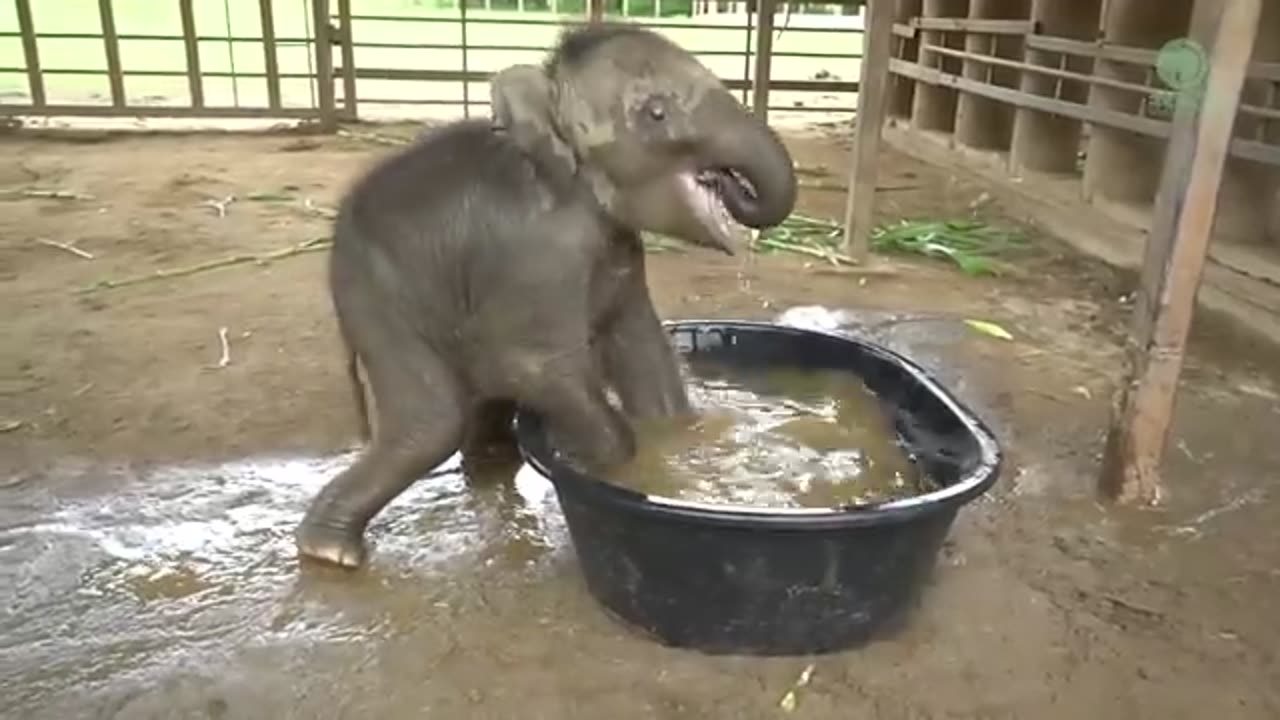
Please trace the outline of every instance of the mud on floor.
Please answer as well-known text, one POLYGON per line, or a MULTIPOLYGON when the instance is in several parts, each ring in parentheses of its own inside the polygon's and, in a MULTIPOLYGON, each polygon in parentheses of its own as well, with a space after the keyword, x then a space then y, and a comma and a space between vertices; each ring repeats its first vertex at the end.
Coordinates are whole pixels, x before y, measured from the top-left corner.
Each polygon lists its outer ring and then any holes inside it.
MULTIPOLYGON (((0 716, 25 718, 322 717, 673 718, 786 716, 777 703, 810 661, 816 667, 791 716, 809 718, 1272 718, 1280 714, 1279 632, 1270 612, 1280 594, 1280 510, 1273 487, 1280 464, 1276 383, 1249 354, 1200 343, 1189 361, 1168 461, 1169 506, 1151 512, 1096 506, 1091 492, 1126 315, 1127 282, 1037 237, 1038 252, 1007 278, 969 278, 938 262, 881 258, 872 272, 841 272, 797 256, 727 258, 694 250, 651 254, 651 289, 663 317, 772 317, 793 306, 820 305, 852 311, 845 330, 874 336, 929 366, 998 431, 1009 458, 993 493, 962 512, 924 602, 904 634, 859 651, 812 659, 709 658, 656 646, 608 620, 585 594, 547 484, 526 472, 513 487, 472 488, 451 474, 422 483, 375 522, 372 568, 356 577, 295 566, 289 534, 307 499, 347 457, 356 435, 323 281, 323 252, 233 266, 111 290, 76 292, 99 282, 287 248, 327 234, 324 209, 384 147, 350 138, 203 135, 135 138, 86 143, 1 139, 0 190, 59 189, 66 199, 0 193, 0 304, 6 311, 0 359, 0 586, 13 588, 0 619, 0 716), (1015 336, 1010 342, 974 332, 963 318, 996 321, 1015 336)), ((881 217, 980 215, 1021 222, 1020 210, 985 199, 982 190, 889 152, 881 177, 881 217)), ((801 208, 810 215, 841 217, 843 147, 821 132, 789 138, 806 183, 801 208)))

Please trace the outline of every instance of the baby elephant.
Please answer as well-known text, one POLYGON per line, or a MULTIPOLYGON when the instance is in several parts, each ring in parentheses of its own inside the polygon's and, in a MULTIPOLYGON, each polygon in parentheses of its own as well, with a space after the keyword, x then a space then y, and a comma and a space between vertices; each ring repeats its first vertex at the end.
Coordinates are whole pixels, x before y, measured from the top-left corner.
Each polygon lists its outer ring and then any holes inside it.
POLYGON ((673 351, 648 296, 641 231, 651 231, 733 254, 749 227, 773 227, 791 213, 797 196, 790 154, 769 127, 744 110, 717 78, 689 53, 657 34, 632 26, 595 25, 566 32, 541 66, 512 66, 492 80, 493 120, 459 121, 428 132, 360 179, 341 204, 329 266, 330 289, 368 442, 361 456, 319 492, 295 534, 301 556, 353 568, 365 562, 364 532, 371 519, 409 485, 459 450, 469 463, 495 448, 512 449, 511 419, 517 405, 543 416, 557 446, 585 469, 606 468, 631 458, 634 441, 628 421, 606 398, 610 388, 632 418, 681 415, 690 409, 673 351), (372 395, 372 413, 366 411, 357 373, 357 357, 372 395))

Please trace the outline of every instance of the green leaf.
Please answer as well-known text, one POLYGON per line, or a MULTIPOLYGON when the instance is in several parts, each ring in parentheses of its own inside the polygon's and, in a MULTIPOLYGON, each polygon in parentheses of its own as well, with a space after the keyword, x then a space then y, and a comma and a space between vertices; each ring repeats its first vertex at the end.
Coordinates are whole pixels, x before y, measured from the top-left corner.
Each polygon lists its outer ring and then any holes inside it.
POLYGON ((1002 327, 994 323, 986 321, 970 319, 966 319, 964 322, 975 330, 991 336, 1006 340, 1014 340, 1013 336, 1006 330, 1002 327))

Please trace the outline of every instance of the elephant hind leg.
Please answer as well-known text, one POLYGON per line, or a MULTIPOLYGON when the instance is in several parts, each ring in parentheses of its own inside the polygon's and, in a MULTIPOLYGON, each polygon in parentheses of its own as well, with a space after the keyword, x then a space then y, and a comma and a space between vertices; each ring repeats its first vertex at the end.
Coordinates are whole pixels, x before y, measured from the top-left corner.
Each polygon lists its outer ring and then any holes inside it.
POLYGON ((477 485, 485 485, 510 480, 518 470, 522 462, 512 424, 516 410, 514 401, 503 399, 494 399, 481 403, 470 415, 462 449, 463 468, 468 481, 477 485))
POLYGON ((366 558, 364 532, 372 518, 413 483, 456 452, 461 443, 464 426, 463 399, 460 384, 434 352, 423 346, 403 347, 388 344, 381 347, 395 352, 360 353, 373 397, 376 430, 371 441, 354 462, 331 480, 313 501, 294 535, 300 556, 349 568, 362 566, 366 558))

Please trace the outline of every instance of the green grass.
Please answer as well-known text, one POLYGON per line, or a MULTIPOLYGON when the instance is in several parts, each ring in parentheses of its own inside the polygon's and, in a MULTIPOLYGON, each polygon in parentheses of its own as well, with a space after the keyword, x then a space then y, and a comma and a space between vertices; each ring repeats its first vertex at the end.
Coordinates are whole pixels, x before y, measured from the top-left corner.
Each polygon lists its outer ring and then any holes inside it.
MULTIPOLYGON (((400 20, 353 20, 355 43, 369 42, 456 45, 462 42, 457 7, 440 8, 434 0, 353 0, 353 14, 392 16, 400 20)), ((559 27, 499 24, 493 20, 514 19, 556 20, 550 12, 468 9, 467 44, 522 46, 531 50, 470 50, 467 54, 468 69, 492 72, 511 64, 537 61, 557 36, 559 27)), ((859 52, 861 36, 844 28, 817 32, 783 32, 775 38, 775 53, 801 52, 833 55, 827 58, 775 57, 772 76, 777 79, 810 79, 820 75, 856 79, 859 61, 847 55, 859 52)), ((185 55, 182 41, 122 40, 120 48, 129 103, 186 105, 189 101, 186 77, 128 76, 128 71, 185 71, 185 55)), ((195 0, 196 25, 199 35, 217 38, 261 35, 258 0, 195 0)), ((176 0, 114 0, 117 33, 181 35, 181 21, 176 0)), ((32 3, 37 33, 100 33, 98 0, 43 0, 32 3)), ((355 65, 362 68, 421 69, 461 69, 461 50, 357 47, 355 65)), ((203 72, 263 73, 266 69, 261 41, 230 42, 213 38, 198 45, 203 72)), ((41 65, 48 70, 106 70, 106 60, 101 39, 39 39, 41 65)), ((363 98, 461 101, 461 82, 384 81, 360 80, 357 94, 363 98)), ((744 29, 724 19, 725 29, 671 27, 660 31, 695 53, 743 51, 747 36, 744 29)), ((44 77, 50 103, 105 102, 110 90, 106 76, 52 74, 44 77)), ((217 105, 263 105, 267 102, 264 78, 204 78, 207 102, 217 105)), ((0 45, 0 87, 0 101, 19 102, 26 100, 27 88, 21 43, 17 37, 2 37, 0 45)), ((308 0, 275 0, 273 16, 277 38, 301 40, 309 35, 308 0)), ((310 73, 308 48, 298 42, 278 46, 279 69, 286 74, 310 73)), ((853 96, 816 98, 811 94, 773 92, 773 105, 852 106, 853 96)), ((704 63, 723 78, 742 78, 745 69, 741 55, 700 55, 704 63)), ((281 81, 286 105, 302 107, 313 103, 311 82, 303 77, 281 81)), ((13 3, 0 1, 0 32, 16 33, 18 26, 13 3)), ((716 17, 667 17, 662 22, 682 25, 717 22, 716 17)), ((582 1, 560 3, 563 19, 580 19, 582 1)), ((487 98, 487 86, 473 82, 468 89, 473 100, 487 98)), ((795 16, 791 23, 813 26, 818 18, 795 16)))
MULTIPOLYGON (((1027 238, 1017 230, 993 226, 975 218, 942 221, 929 219, 903 220, 894 225, 876 227, 871 236, 871 250, 885 254, 908 254, 949 261, 964 273, 971 275, 997 274, 1006 266, 1005 259, 1028 249, 1027 238)), ((830 221, 793 214, 780 225, 761 234, 753 248, 760 253, 789 252, 846 263, 852 261, 841 255, 843 236, 842 226, 830 221)))

